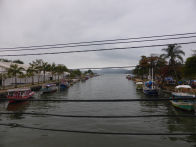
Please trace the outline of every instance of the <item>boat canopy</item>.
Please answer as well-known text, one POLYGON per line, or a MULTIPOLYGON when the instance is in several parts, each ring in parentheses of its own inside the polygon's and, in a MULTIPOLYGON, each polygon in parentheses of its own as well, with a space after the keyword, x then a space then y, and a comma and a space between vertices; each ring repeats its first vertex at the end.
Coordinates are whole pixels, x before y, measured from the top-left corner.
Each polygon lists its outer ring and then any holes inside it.
POLYGON ((6 91, 11 92, 15 92, 18 91, 16 92, 23 91, 29 91, 31 89, 29 88, 17 88, 15 89, 10 89, 6 91))
POLYGON ((52 86, 56 86, 56 84, 46 84, 44 85, 49 87, 52 86))
POLYGON ((178 89, 183 88, 189 89, 192 89, 192 87, 188 85, 179 85, 174 88, 178 89))
POLYGON ((144 84, 142 83, 144 82, 138 82, 135 84, 140 85, 144 84))

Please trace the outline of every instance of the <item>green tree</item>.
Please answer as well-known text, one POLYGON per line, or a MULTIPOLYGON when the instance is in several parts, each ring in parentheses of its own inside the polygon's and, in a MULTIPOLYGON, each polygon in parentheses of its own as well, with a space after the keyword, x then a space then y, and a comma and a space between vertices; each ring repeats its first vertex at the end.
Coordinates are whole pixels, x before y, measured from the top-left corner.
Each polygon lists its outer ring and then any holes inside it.
POLYGON ((184 51, 181 50, 181 46, 176 44, 171 44, 166 48, 165 48, 161 50, 167 53, 161 55, 160 57, 164 59, 168 59, 169 61, 169 71, 174 78, 174 73, 177 79, 179 74, 178 72, 177 74, 177 69, 179 69, 179 66, 183 63, 183 59, 182 55, 185 55, 184 51))
POLYGON ((5 86, 5 81, 8 77, 8 73, 6 72, 2 72, 4 73, 0 73, 0 79, 2 83, 1 84, 1 85, 4 90, 5 86))
POLYGON ((44 83, 46 81, 45 78, 46 72, 49 71, 50 71, 50 64, 49 66, 48 62, 46 62, 42 61, 41 66, 41 71, 43 71, 44 77, 44 83))
POLYGON ((56 74, 56 64, 54 63, 53 62, 50 66, 50 72, 52 76, 52 80, 53 79, 55 74, 56 74))
POLYGON ((64 65, 60 64, 56 66, 55 71, 57 73, 58 77, 58 82, 59 80, 60 75, 64 74, 64 72, 68 71, 67 67, 64 65))
POLYGON ((24 68, 20 67, 16 64, 11 64, 9 69, 8 70, 8 74, 14 77, 15 79, 15 87, 17 87, 17 76, 21 75, 22 73, 23 75, 24 68))
POLYGON ((196 56, 193 55, 193 56, 186 59, 184 70, 185 76, 191 78, 196 78, 196 56))
POLYGON ((32 64, 34 67, 38 75, 38 85, 40 81, 40 79, 42 68, 42 64, 43 60, 41 59, 37 59, 31 63, 30 62, 30 66, 32 64))
POLYGON ((13 63, 22 64, 24 64, 24 62, 18 59, 19 60, 14 60, 13 63))
POLYGON ((165 48, 161 50, 166 52, 166 53, 161 55, 162 58, 165 59, 169 59, 169 65, 176 66, 174 65, 178 62, 176 61, 183 63, 183 59, 182 55, 185 55, 184 51, 181 50, 181 46, 176 44, 171 44, 166 48, 165 48))
POLYGON ((36 68, 35 64, 31 64, 30 62, 30 66, 27 70, 27 76, 32 78, 32 86, 34 83, 34 77, 36 73, 38 73, 37 69, 36 68))
POLYGON ((70 77, 73 78, 78 77, 76 76, 81 76, 82 74, 82 72, 78 69, 76 70, 69 70, 70 74, 70 77))

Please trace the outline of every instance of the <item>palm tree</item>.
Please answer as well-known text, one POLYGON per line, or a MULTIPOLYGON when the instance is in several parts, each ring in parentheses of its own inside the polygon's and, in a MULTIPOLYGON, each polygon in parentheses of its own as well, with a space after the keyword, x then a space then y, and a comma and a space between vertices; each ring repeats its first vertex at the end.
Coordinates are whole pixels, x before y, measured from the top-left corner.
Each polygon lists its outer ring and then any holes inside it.
POLYGON ((9 69, 8 70, 8 74, 14 77, 15 79, 15 87, 17 87, 17 76, 21 75, 22 74, 24 73, 21 71, 24 71, 24 68, 20 67, 16 64, 11 64, 9 69))
POLYGON ((8 77, 8 73, 6 72, 2 73, 0 73, 0 78, 2 83, 1 83, 3 90, 5 87, 5 81, 8 77))
POLYGON ((52 76, 52 80, 56 72, 56 64, 54 63, 53 62, 50 66, 50 71, 52 76))
POLYGON ((166 52, 166 53, 161 55, 161 58, 165 59, 169 59, 169 65, 174 66, 177 62, 178 59, 181 63, 183 63, 183 59, 182 55, 186 55, 185 54, 183 50, 181 50, 181 46, 176 44, 171 44, 166 48, 165 48, 161 50, 166 52))
POLYGON ((182 55, 186 55, 185 54, 183 50, 181 50, 181 46, 176 44, 171 44, 166 48, 165 48, 161 50, 166 52, 166 53, 161 55, 160 57, 164 59, 169 59, 169 67, 172 72, 173 70, 177 78, 176 68, 177 62, 178 64, 181 63, 179 64, 183 63, 183 59, 182 55))
POLYGON ((45 81, 45 77, 47 70, 48 72, 50 68, 50 64, 47 63, 49 62, 46 62, 42 61, 41 71, 43 71, 44 77, 44 83, 45 81))
POLYGON ((31 64, 30 62, 30 66, 27 70, 27 76, 32 78, 32 86, 34 83, 34 77, 37 72, 35 65, 36 64, 31 64))
POLYGON ((58 64, 60 65, 57 65, 55 70, 58 75, 58 82, 59 80, 59 76, 63 74, 64 72, 68 71, 67 67, 64 65, 58 64))
POLYGON ((31 63, 29 64, 32 65, 33 65, 38 75, 38 84, 39 84, 41 72, 41 69, 43 60, 41 59, 37 59, 31 63))

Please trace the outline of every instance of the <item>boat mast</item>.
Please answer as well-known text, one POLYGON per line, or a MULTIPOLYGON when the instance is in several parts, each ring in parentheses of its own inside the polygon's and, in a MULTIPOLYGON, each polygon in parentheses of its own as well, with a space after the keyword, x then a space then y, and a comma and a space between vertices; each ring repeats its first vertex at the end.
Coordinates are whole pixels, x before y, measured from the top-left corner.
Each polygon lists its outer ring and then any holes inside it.
POLYGON ((152 90, 153 88, 153 66, 152 68, 152 90))

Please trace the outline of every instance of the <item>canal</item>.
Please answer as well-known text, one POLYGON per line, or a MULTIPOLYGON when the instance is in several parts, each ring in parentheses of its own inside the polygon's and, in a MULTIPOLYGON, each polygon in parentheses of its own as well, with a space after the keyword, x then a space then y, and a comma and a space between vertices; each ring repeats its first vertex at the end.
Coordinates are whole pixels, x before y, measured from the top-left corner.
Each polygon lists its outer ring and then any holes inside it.
MULTIPOLYGON (((191 135, 187 136, 129 136, 84 134, 37 130, 24 128, 0 126, 0 147, 10 147, 14 146, 27 147, 40 147, 44 146, 51 147, 55 146, 80 147, 128 147, 132 146, 137 147, 147 146, 156 147, 171 147, 176 146, 180 147, 189 146, 194 146, 196 143, 196 137, 191 135)), ((10 115, 0 114, 0 123, 17 123, 29 126, 42 128, 65 129, 77 130, 96 131, 105 132, 103 131, 114 132, 127 132, 150 133, 183 133, 187 132, 194 133, 196 132, 196 118, 178 118, 166 117, 134 118, 111 118, 107 119, 99 118, 68 118, 49 116, 41 116, 18 114, 10 115)), ((12 105, 8 105, 8 102, 0 102, 0 112, 23 112, 46 113, 59 114, 64 115, 68 114, 75 115, 149 115, 190 114, 190 112, 185 112, 172 107, 169 102, 148 102, 143 101, 139 102, 121 102, 99 103, 78 103, 56 102, 25 102, 12 105)), ((128 99, 126 98, 135 99, 144 99, 148 98, 140 91, 136 91, 136 86, 133 81, 128 81, 124 75, 115 74, 117 75, 104 75, 90 79, 85 82, 81 82, 77 83, 65 91, 44 95, 36 94, 36 99, 128 99)), ((165 93, 158 97, 169 97, 165 93)))

